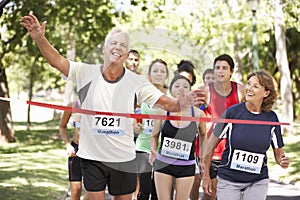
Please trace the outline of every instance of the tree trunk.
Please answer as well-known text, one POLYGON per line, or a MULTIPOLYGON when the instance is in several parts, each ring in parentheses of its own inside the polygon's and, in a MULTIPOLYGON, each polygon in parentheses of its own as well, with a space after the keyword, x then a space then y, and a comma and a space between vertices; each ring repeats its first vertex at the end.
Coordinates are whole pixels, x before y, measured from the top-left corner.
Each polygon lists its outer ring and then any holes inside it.
POLYGON ((283 0, 275 0, 275 18, 274 23, 275 29, 276 51, 276 60, 280 73, 280 90, 282 102, 282 121, 291 123, 291 126, 287 126, 283 127, 288 133, 293 133, 293 108, 292 87, 292 83, 290 73, 286 49, 286 37, 284 29, 283 0))
MULTIPOLYGON (((29 91, 28 98, 30 102, 32 99, 33 94, 34 78, 35 74, 34 70, 36 67, 36 62, 38 58, 39 57, 35 57, 34 61, 30 68, 29 77, 29 91)), ((28 104, 27 111, 27 129, 29 132, 31 124, 30 113, 31 109, 31 105, 28 104)))
POLYGON ((240 46, 240 34, 238 33, 235 38, 235 43, 234 47, 235 55, 236 64, 234 76, 234 80, 239 83, 242 83, 243 85, 242 70, 242 54, 240 46))
MULTIPOLYGON (((15 137, 14 136, 14 131, 12 121, 11 109, 9 101, 4 101, 0 100, 0 139, 2 142, 11 143, 16 141, 15 137)), ((9 98, 9 93, 7 79, 5 71, 6 70, 2 68, 2 64, 0 60, 0 96, 2 97, 9 98)))

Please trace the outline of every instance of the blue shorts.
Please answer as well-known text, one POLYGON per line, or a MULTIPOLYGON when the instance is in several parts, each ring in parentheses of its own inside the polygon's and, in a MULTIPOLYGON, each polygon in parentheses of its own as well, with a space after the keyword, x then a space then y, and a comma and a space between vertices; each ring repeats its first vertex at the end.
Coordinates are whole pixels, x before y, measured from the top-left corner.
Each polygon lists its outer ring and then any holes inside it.
POLYGON ((114 195, 121 195, 133 193, 135 191, 136 187, 137 176, 136 171, 136 160, 128 161, 129 162, 110 163, 97 161, 84 159, 82 158, 83 179, 85 190, 92 192, 104 191, 107 185, 109 194, 114 195))
MULTIPOLYGON (((82 181, 82 176, 81 159, 79 157, 75 156, 76 157, 69 157, 68 160, 69 179, 70 182, 75 181, 82 181)), ((74 148, 76 153, 78 150, 78 144, 77 144, 72 141, 71 144, 74 148)))

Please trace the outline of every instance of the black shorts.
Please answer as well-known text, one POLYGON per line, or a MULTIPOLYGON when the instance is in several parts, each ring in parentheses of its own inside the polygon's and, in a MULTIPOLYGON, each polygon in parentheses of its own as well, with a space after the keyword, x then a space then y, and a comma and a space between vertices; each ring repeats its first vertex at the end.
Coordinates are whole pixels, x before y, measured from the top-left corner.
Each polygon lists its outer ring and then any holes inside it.
POLYGON ((210 171, 210 178, 213 179, 217 177, 218 168, 220 164, 221 161, 213 160, 212 162, 211 160, 210 171))
POLYGON ((154 167, 154 171, 170 175, 176 178, 179 178, 193 176, 195 175, 195 164, 191 165, 183 165, 185 166, 180 165, 176 165, 168 164, 164 162, 157 160, 155 160, 154 167))
MULTIPOLYGON (((75 156, 76 157, 69 157, 68 160, 69 179, 70 183, 72 181, 82 181, 82 176, 81 159, 79 157, 75 156)), ((77 144, 72 141, 71 144, 74 148, 76 153, 78 150, 78 144, 77 144)))
POLYGON ((113 163, 102 162, 84 159, 82 158, 83 177, 84 177, 83 181, 86 190, 91 192, 104 191, 107 185, 109 194, 114 195, 118 195, 129 194, 134 192, 136 188, 136 182, 137 178, 136 171, 136 163, 135 159, 127 162, 113 163))

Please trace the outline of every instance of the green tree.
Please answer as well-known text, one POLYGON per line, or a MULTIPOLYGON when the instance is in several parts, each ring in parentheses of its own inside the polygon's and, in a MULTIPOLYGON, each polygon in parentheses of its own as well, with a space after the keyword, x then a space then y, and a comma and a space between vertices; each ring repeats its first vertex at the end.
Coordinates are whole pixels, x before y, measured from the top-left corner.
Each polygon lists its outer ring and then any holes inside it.
MULTIPOLYGON (((54 1, 46 0, 29 1, 17 0, 7 4, 4 10, 3 15, 0 20, 0 27, 4 30, 1 34, 0 61, 2 71, 0 79, 0 83, 4 87, 0 87, 0 96, 9 97, 7 78, 5 69, 12 65, 16 65, 19 68, 24 70, 28 77, 23 84, 28 90, 31 95, 33 94, 32 88, 39 89, 38 86, 43 87, 48 86, 50 88, 61 87, 61 77, 58 72, 50 71, 34 43, 28 35, 26 30, 18 24, 22 16, 27 15, 31 10, 42 21, 47 20, 48 22, 46 35, 55 47, 62 55, 66 54, 67 44, 75 38, 76 42, 76 49, 77 55, 76 60, 83 60, 93 48, 103 41, 106 34, 114 25, 111 20, 113 15, 111 11, 114 5, 110 1, 84 0, 70 1, 72 0, 58 0, 54 1), (71 33, 76 33, 74 37, 71 33)), ((10 104, 6 102, 1 101, 0 124, 2 140, 8 142, 14 142, 13 129, 11 115, 10 104)), ((30 118, 27 122, 30 123, 30 118)))
MULTIPOLYGON (((287 56, 286 41, 285 26, 283 8, 283 4, 282 0, 274 0, 275 7, 274 12, 275 17, 274 24, 275 35, 276 47, 276 57, 277 65, 279 69, 280 73, 281 97, 283 109, 286 112, 282 112, 282 119, 292 124, 294 119, 293 116, 293 106, 292 85, 290 73, 290 70, 287 56)), ((285 129, 290 133, 292 133, 294 127, 290 126, 285 129)))
MULTIPOLYGON (((226 1, 222 0, 210 1, 191 1, 187 4, 185 0, 153 1, 136 0, 127 5, 127 10, 131 19, 128 23, 128 28, 139 30, 143 27, 157 29, 163 29, 172 34, 167 35, 174 40, 170 42, 175 44, 176 48, 170 44, 166 46, 172 50, 181 47, 191 46, 191 49, 186 48, 187 54, 182 54, 181 56, 192 60, 197 66, 198 72, 201 73, 201 66, 205 68, 212 67, 212 58, 221 53, 227 53, 233 55, 237 64, 237 70, 239 76, 235 78, 239 81, 245 80, 245 75, 253 70, 252 63, 252 19, 251 11, 247 2, 242 0, 230 0, 226 1), (193 41, 191 45, 186 45, 189 41, 193 41)), ((276 50, 276 43, 271 44, 270 42, 275 40, 275 26, 270 26, 275 24, 274 17, 275 6, 274 1, 261 0, 257 15, 258 22, 257 27, 258 38, 259 64, 260 68, 270 71, 277 79, 280 84, 281 99, 284 105, 281 109, 289 111, 285 113, 288 118, 283 116, 284 121, 293 121, 291 114, 293 111, 292 105, 299 107, 297 103, 293 101, 300 96, 297 89, 299 81, 296 77, 300 73, 298 68, 296 67, 299 59, 298 53, 290 48, 297 41, 296 37, 291 38, 289 35, 287 39, 287 52, 289 65, 294 64, 289 67, 287 63, 281 64, 276 61, 276 54, 280 55, 281 49, 276 50), (289 77, 293 77, 293 84, 292 86, 289 77), (291 91, 293 91, 294 100, 291 99, 291 91)), ((293 26, 297 36, 300 28, 298 18, 300 10, 299 1, 291 0, 293 1, 280 1, 283 11, 285 27, 281 27, 281 36, 293 26)), ((142 50, 149 48, 143 40, 143 37, 139 37, 134 36, 138 39, 135 45, 145 47, 142 50)), ((154 40, 159 41, 161 46, 165 42, 163 37, 156 36, 154 40)), ((285 43, 285 39, 277 37, 277 42, 285 43)), ((167 63, 176 63, 172 60, 167 63)), ((299 113, 298 109, 293 113, 299 113)))

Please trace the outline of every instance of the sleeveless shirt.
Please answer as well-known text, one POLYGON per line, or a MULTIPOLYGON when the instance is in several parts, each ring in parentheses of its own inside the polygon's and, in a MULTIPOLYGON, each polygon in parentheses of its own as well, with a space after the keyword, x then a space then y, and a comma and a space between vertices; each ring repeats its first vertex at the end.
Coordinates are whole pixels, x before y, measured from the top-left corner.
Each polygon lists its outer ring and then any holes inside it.
MULTIPOLYGON (((206 117, 213 118, 220 118, 221 116, 225 111, 225 110, 231 106, 239 103, 237 83, 232 81, 231 82, 231 89, 230 93, 226 96, 221 95, 215 90, 214 83, 210 83, 209 85, 210 95, 210 100, 208 105, 204 110, 206 117)), ((226 139, 221 139, 217 146, 216 146, 212 160, 221 160, 222 158, 222 154, 225 148, 226 139)), ((207 122, 206 127, 207 133, 208 138, 212 132, 215 123, 211 122, 207 122)))
MULTIPOLYGON (((193 143, 194 143, 195 137, 198 132, 198 126, 196 122, 194 121, 185 127, 175 127, 171 124, 169 120, 165 120, 161 130, 161 144, 159 149, 158 152, 161 156, 162 151, 164 145, 167 145, 166 141, 166 139, 167 141, 170 137, 172 142, 171 141, 170 147, 175 138, 175 141, 180 141, 178 143, 174 144, 175 148, 179 149, 181 144, 180 143, 181 140, 183 145, 185 141, 192 144, 189 149, 189 154, 188 158, 183 159, 179 158, 176 159, 179 160, 193 160, 195 159, 194 152, 195 151, 193 143)), ((191 107, 191 111, 193 118, 194 116, 194 109, 195 108, 191 107)), ((168 117, 169 116, 170 112, 167 112, 168 117)), ((166 157, 170 157, 168 156, 166 156, 166 157)), ((162 155, 163 156, 164 156, 166 155, 162 155)))

